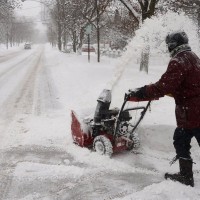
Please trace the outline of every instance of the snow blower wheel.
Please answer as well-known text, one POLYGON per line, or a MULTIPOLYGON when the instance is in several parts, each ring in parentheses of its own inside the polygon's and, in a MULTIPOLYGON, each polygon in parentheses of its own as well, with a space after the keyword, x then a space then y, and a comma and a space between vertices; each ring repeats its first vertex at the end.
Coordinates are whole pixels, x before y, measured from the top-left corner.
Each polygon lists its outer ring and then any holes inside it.
POLYGON ((93 143, 93 147, 94 151, 96 151, 98 154, 103 155, 108 155, 110 158, 113 153, 113 147, 110 140, 106 137, 104 135, 100 135, 96 137, 95 138, 93 143))
POLYGON ((132 137, 130 138, 132 142, 128 143, 127 148, 128 151, 130 151, 134 149, 138 149, 140 146, 140 140, 137 133, 134 133, 132 137))
POLYGON ((133 145, 135 149, 138 149, 140 146, 140 141, 139 137, 137 133, 133 134, 132 140, 134 141, 134 145, 133 145))

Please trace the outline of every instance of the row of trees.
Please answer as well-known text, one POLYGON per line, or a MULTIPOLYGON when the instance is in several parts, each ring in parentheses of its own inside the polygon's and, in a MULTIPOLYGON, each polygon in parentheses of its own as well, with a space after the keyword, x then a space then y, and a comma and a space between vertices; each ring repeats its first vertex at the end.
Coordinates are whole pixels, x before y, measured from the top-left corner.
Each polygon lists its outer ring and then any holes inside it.
MULTIPOLYGON (((168 0, 45 0, 45 3, 54 6, 49 11, 49 15, 51 22, 48 27, 49 28, 48 35, 49 41, 53 44, 57 43, 59 50, 64 49, 68 41, 72 41, 73 45, 73 51, 76 52, 86 40, 85 28, 90 23, 93 27, 93 31, 91 37, 92 43, 96 43, 99 38, 100 42, 109 44, 113 48, 124 48, 130 38, 134 36, 135 32, 142 24, 146 19, 158 14, 163 14, 170 10, 177 11, 175 12, 184 11, 189 16, 190 16, 200 25, 200 0, 178 0, 174 1, 168 0), (101 37, 95 37, 99 30, 101 37)), ((148 46, 143 49, 140 69, 148 72, 149 48, 148 46)))
MULTIPOLYGON (((48 27, 48 36, 49 40, 53 45, 57 41, 58 46, 61 51, 66 45, 67 41, 72 41, 73 47, 74 52, 81 48, 82 44, 85 42, 86 38, 85 30, 88 24, 92 24, 93 30, 91 36, 92 42, 97 42, 96 33, 99 29, 101 37, 101 43, 109 43, 116 47, 120 47, 123 48, 129 39, 134 35, 134 31, 138 25, 134 18, 122 5, 119 0, 118 2, 111 0, 55 0, 53 8, 49 8, 51 6, 48 6, 50 19, 51 17, 51 22, 48 27)), ((45 4, 52 5, 52 1, 46 1, 45 4)))
MULTIPOLYGON (((66 46, 67 41, 72 40, 74 52, 82 46, 85 36, 85 29, 88 24, 92 24, 94 29, 105 27, 106 20, 104 19, 109 17, 104 15, 108 6, 110 5, 111 0, 100 0, 97 5, 95 0, 55 0, 55 4, 54 4, 53 8, 49 9, 50 10, 49 14, 53 23, 50 23, 48 28, 49 28, 48 36, 51 43, 54 43, 57 37, 58 46, 60 50, 66 46), (97 21, 100 16, 105 20, 101 20, 97 25, 97 21)), ((49 4, 50 6, 50 1, 49 4)))
POLYGON ((23 18, 16 17, 14 12, 16 8, 20 8, 21 2, 22 1, 16 0, 0 0, 0 44, 2 43, 7 45, 7 47, 22 43, 22 42, 31 41, 32 38, 35 32, 34 29, 34 22, 23 18))
MULTIPOLYGON (((75 51, 81 47, 84 41, 85 37, 85 29, 88 24, 92 24, 94 30, 92 37, 92 41, 95 41, 95 33, 99 27, 101 34, 101 42, 113 44, 113 47, 122 48, 126 45, 128 40, 134 35, 134 31, 139 27, 140 23, 146 19, 147 17, 151 17, 155 12, 155 7, 159 0, 146 1, 116 0, 55 0, 53 9, 50 9, 50 16, 53 23, 50 23, 49 27, 48 36, 52 44, 57 40, 58 46, 61 51, 66 45, 67 41, 71 40, 73 44, 73 50, 75 51)), ((46 4, 52 4, 52 2, 47 1, 46 4)))
POLYGON ((49 28, 48 35, 50 42, 53 43, 57 42, 59 49, 62 50, 68 41, 72 41, 73 45, 73 50, 75 51, 81 47, 85 39, 85 29, 88 24, 92 24, 93 30, 92 41, 95 41, 95 34, 99 25, 101 36, 101 42, 110 43, 119 48, 120 46, 122 49, 127 42, 134 34, 134 33, 147 18, 149 18, 158 13, 163 13, 170 9, 175 11, 184 10, 188 15, 191 14, 200 23, 200 0, 178 0, 174 1, 168 0, 46 0, 45 3, 49 5, 53 5, 49 11, 49 17, 51 18, 51 22, 48 27, 49 28))

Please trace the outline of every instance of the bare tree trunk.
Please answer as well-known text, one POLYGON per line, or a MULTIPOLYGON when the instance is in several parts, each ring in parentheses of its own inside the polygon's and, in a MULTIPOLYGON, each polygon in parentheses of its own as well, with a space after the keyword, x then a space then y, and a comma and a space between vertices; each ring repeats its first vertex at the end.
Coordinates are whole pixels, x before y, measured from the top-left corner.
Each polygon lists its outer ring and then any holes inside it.
MULTIPOLYGON (((142 22, 144 22, 147 18, 151 18, 154 14, 155 12, 155 7, 158 2, 158 0, 145 0, 142 2, 143 1, 139 1, 141 7, 142 13, 142 22)), ((150 47, 147 43, 146 45, 143 49, 141 54, 140 71, 146 71, 144 72, 148 73, 149 63, 150 51, 150 47)))
POLYGON ((61 29, 61 25, 59 21, 58 23, 58 48, 61 52, 62 48, 62 44, 61 39, 62 36, 61 31, 62 33, 61 29))
POLYGON ((62 18, 64 22, 63 29, 63 49, 67 48, 66 47, 66 35, 67 31, 66 20, 65 8, 66 10, 65 5, 66 7, 65 1, 62 1, 62 18))
POLYGON ((62 48, 62 44, 61 40, 62 36, 62 32, 61 23, 61 19, 59 14, 61 10, 60 8, 61 4, 60 6, 60 2, 61 1, 57 0, 57 4, 58 14, 57 24, 58 28, 58 48, 61 52, 62 48))
POLYGON ((85 34, 84 28, 83 27, 80 31, 79 39, 78 48, 78 49, 81 55, 81 50, 83 43, 83 41, 85 34))
POLYGON ((76 52, 77 39, 76 35, 76 31, 75 30, 72 34, 73 48, 73 52, 76 52))
POLYGON ((67 35, 66 26, 65 24, 64 29, 63 42, 63 48, 66 49, 67 41, 67 35))
POLYGON ((151 46, 147 45, 143 48, 141 55, 140 70, 141 71, 146 71, 144 72, 148 73, 149 60, 150 52, 150 47, 151 46))

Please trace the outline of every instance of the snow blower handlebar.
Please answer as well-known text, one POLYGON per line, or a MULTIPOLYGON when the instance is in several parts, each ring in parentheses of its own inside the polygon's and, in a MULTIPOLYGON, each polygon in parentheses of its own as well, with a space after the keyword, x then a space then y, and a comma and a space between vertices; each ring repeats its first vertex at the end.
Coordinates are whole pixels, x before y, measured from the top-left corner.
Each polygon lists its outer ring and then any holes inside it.
MULTIPOLYGON (((133 133, 136 129, 141 121, 145 115, 149 107, 150 107, 151 101, 150 99, 142 99, 142 100, 137 98, 132 95, 125 93, 125 96, 124 101, 120 110, 118 116, 115 127, 114 134, 114 138, 118 137, 117 136, 117 133, 120 125, 122 113, 127 111, 138 110, 142 110, 141 113, 140 117, 136 123, 131 131, 131 134, 133 134, 133 133), (145 106, 136 107, 124 109, 125 106, 128 101, 134 102, 147 101, 148 101, 147 105, 145 106)), ((158 99, 154 99, 152 100, 156 100, 158 99)))
POLYGON ((125 109, 125 111, 128 110, 143 110, 141 113, 139 120, 137 122, 131 132, 131 135, 133 133, 138 126, 141 121, 145 115, 146 113, 146 112, 150 106, 151 102, 152 101, 148 101, 147 105, 145 106, 147 107, 138 107, 131 109, 125 109))

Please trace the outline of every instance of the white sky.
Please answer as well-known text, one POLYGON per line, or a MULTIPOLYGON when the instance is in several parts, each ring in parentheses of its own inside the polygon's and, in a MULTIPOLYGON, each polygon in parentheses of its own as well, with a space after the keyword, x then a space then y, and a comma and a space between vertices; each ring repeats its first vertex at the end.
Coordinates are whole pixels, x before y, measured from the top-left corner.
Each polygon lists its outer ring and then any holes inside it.
POLYGON ((22 3, 22 8, 18 9, 16 9, 16 12, 20 15, 27 16, 25 17, 30 17, 38 19, 41 19, 40 15, 41 9, 41 4, 38 2, 30 1, 28 0, 22 3))
POLYGON ((16 9, 16 14, 19 16, 24 16, 24 17, 33 19, 36 24, 37 24, 37 28, 41 30, 41 31, 45 31, 46 27, 42 24, 41 17, 42 7, 41 3, 37 2, 37 0, 33 1, 35 0, 27 0, 24 2, 22 2, 22 7, 20 9, 16 9))

